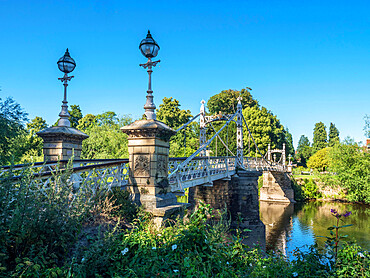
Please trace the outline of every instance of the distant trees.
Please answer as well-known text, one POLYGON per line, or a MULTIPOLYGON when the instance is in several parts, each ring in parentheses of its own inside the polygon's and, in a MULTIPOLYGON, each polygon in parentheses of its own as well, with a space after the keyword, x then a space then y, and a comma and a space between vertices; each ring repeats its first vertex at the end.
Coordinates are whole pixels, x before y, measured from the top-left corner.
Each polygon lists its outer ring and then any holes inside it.
POLYGON ((127 115, 120 117, 114 112, 109 111, 96 115, 88 114, 84 117, 80 119, 77 128, 89 135, 89 138, 83 141, 81 158, 86 159, 100 159, 123 158, 128 158, 128 144, 127 135, 120 131, 120 127, 130 124, 132 122, 132 118, 127 115))
MULTIPOLYGON (((260 108, 256 106, 251 107, 247 107, 243 109, 243 114, 246 121, 259 150, 261 151, 263 155, 267 152, 268 147, 269 143, 273 149, 278 148, 282 148, 283 143, 286 143, 286 132, 280 122, 275 115, 264 107, 260 108)), ((254 155, 258 152, 252 141, 248 143, 248 132, 246 128, 244 128, 244 142, 246 146, 250 146, 251 154, 254 155)))
POLYGON ((331 147, 338 143, 339 143, 339 131, 333 123, 330 123, 329 134, 328 136, 329 138, 328 146, 331 147))
POLYGON ((307 166, 307 162, 310 157, 311 157, 312 153, 312 147, 310 146, 310 142, 308 138, 304 135, 301 135, 301 136, 298 143, 297 152, 297 160, 305 167, 307 166))
POLYGON ((327 137, 326 126, 321 122, 317 123, 316 123, 314 128, 313 135, 313 145, 312 145, 314 152, 318 152, 317 151, 326 147, 327 147, 327 137))
MULTIPOLYGON (((170 145, 170 156, 173 157, 189 156, 198 149, 199 145, 199 124, 193 122, 184 129, 180 131, 175 135, 171 138, 170 145)), ((180 109, 180 104, 178 100, 171 98, 173 97, 168 98, 164 97, 157 111, 157 119, 163 122, 175 130, 176 130, 190 120, 192 116, 189 110, 184 110, 180 109)))
POLYGON ((253 98, 250 92, 253 89, 246 87, 248 88, 243 89, 239 91, 228 89, 230 90, 224 90, 217 94, 211 96, 207 103, 207 106, 210 114, 218 114, 220 111, 225 114, 233 114, 236 112, 236 108, 238 100, 239 95, 243 99, 241 101, 243 108, 250 107, 259 106, 258 101, 253 98))
POLYGON ((0 97, 0 164, 2 165, 7 164, 17 159, 14 156, 15 147, 14 140, 25 132, 24 124, 27 120, 27 114, 18 103, 15 102, 12 98, 8 98, 3 101, 0 97))
POLYGON ((79 120, 83 117, 82 112, 79 105, 71 105, 70 108, 72 109, 68 110, 68 111, 70 115, 69 119, 71 124, 71 127, 76 128, 78 126, 79 122, 79 120))
MULTIPOLYGON (((288 130, 281 124, 279 120, 271 111, 264 107, 260 107, 257 100, 254 99, 250 93, 251 89, 248 87, 239 91, 233 90, 225 90, 220 93, 213 96, 208 100, 207 105, 210 114, 217 114, 220 112, 224 114, 235 114, 239 96, 242 97, 243 114, 259 149, 263 155, 267 152, 268 144, 273 148, 281 148, 285 142, 287 154, 294 155, 294 149, 292 141, 292 137, 288 130)), ((235 154, 236 152, 236 124, 231 122, 229 127, 224 129, 220 134, 221 139, 228 144, 229 149, 235 154)), ((243 133, 244 143, 244 155, 256 155, 258 152, 249 135, 248 131, 244 125, 243 133)), ((217 137, 210 147, 214 155, 231 155, 217 137)), ((216 122, 212 124, 217 132, 222 127, 224 123, 218 123, 216 122)), ((208 129, 208 136, 215 134, 211 126, 208 129)))
POLYGON ((327 147, 318 151, 310 157, 307 163, 308 168, 315 169, 321 171, 326 171, 329 166, 329 155, 331 148, 327 147))
POLYGON ((162 101, 162 104, 159 105, 159 109, 157 111, 157 118, 158 120, 163 122, 169 126, 170 127, 176 130, 184 124, 188 122, 192 117, 191 112, 188 110, 184 110, 180 109, 180 105, 178 100, 174 99, 171 96, 170 98, 164 97, 162 101))

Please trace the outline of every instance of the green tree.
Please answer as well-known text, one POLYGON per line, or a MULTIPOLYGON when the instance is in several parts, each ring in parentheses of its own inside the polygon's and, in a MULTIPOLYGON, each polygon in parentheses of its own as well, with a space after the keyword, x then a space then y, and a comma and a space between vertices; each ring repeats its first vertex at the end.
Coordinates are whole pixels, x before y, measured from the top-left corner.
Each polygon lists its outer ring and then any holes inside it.
POLYGON ((339 143, 340 139, 339 138, 339 131, 333 123, 330 123, 329 132, 329 136, 328 134, 329 140, 328 144, 330 148, 331 147, 338 143, 339 143))
POLYGON ((249 107, 259 106, 258 101, 253 98, 250 92, 253 89, 246 87, 248 88, 242 89, 241 91, 231 90, 232 89, 220 91, 221 93, 214 95, 208 100, 207 105, 210 114, 219 113, 220 111, 225 114, 235 114, 238 101, 238 97, 241 96, 242 98, 242 105, 243 109, 249 107))
POLYGON ((128 157, 128 144, 127 135, 121 132, 119 128, 132 122, 131 116, 127 115, 120 118, 115 112, 110 111, 96 115, 88 114, 78 122, 82 132, 84 132, 90 137, 83 141, 82 150, 82 159, 103 159, 126 158, 128 157))
POLYGON ((315 169, 321 171, 326 171, 329 166, 329 154, 331 149, 329 146, 318 151, 310 157, 307 163, 307 166, 312 169, 315 169))
POLYGON ((157 118, 158 120, 163 122, 169 126, 170 127, 176 130, 177 129, 190 120, 192 116, 190 111, 188 110, 184 110, 180 109, 180 105, 178 100, 174 99, 171 96, 170 98, 164 97, 162 101, 157 112, 157 118))
MULTIPOLYGON (((197 130, 198 124, 196 123, 191 123, 188 127, 182 130, 172 137, 170 143, 170 156, 174 157, 183 156, 188 156, 195 152, 199 146, 199 142, 197 130)), ((163 122, 175 130, 176 130, 190 120, 192 116, 189 110, 184 110, 180 109, 180 104, 178 100, 171 98, 173 97, 167 98, 165 97, 159 107, 157 114, 157 119, 163 122)))
POLYGON ((11 142, 19 136, 25 132, 24 126, 24 122, 27 121, 27 113, 23 110, 19 104, 15 102, 12 98, 8 98, 3 102, 0 97, 0 164, 2 165, 10 163, 12 159, 14 162, 14 153, 16 150, 17 146, 11 142))
POLYGON ((35 134, 40 131, 46 129, 48 126, 45 120, 41 117, 36 116, 35 118, 31 120, 31 122, 26 124, 26 127, 29 132, 33 134, 35 134))
POLYGON ((365 137, 370 138, 370 117, 369 115, 365 115, 364 118, 365 123, 364 128, 365 129, 363 129, 365 133, 364 132, 365 137))
POLYGON ((96 116, 92 114, 86 114, 84 117, 79 120, 77 127, 78 130, 84 131, 89 128, 97 124, 96 116))
POLYGON ((326 147, 327 147, 327 137, 326 126, 321 122, 315 124, 313 135, 313 145, 312 145, 314 152, 318 152, 317 151, 326 147))
POLYGON ((112 111, 108 111, 101 114, 96 115, 96 120, 98 125, 100 126, 104 126, 104 125, 113 127, 114 125, 115 127, 119 126, 119 119, 116 113, 112 111))
POLYGON ((284 129, 285 133, 285 137, 286 151, 287 159, 289 154, 293 157, 294 157, 295 153, 293 142, 293 138, 291 133, 290 133, 288 128, 287 127, 284 129))
POLYGON ((363 202, 370 203, 370 153, 364 152, 360 146, 351 139, 346 138, 343 143, 335 145, 330 153, 330 167, 337 174, 336 177, 347 192, 347 197, 349 201, 363 202))
POLYGON ((302 165, 302 166, 306 167, 308 159, 311 157, 312 153, 312 149, 310 145, 309 139, 304 135, 301 135, 301 136, 298 143, 297 152, 297 159, 302 165))
POLYGON ((70 108, 72 109, 68 110, 68 111, 70 115, 69 119, 71 124, 71 127, 76 128, 78 126, 79 122, 80 119, 83 118, 82 112, 79 106, 80 105, 71 105, 70 108))
MULTIPOLYGON (((276 148, 281 149, 283 144, 286 143, 286 132, 280 122, 275 115, 264 107, 260 108, 256 106, 251 107, 247 107, 243 109, 243 114, 246 121, 254 139, 259 149, 263 155, 267 152, 268 146, 271 143, 271 148, 275 149, 276 148)), ((246 128, 243 129, 244 133, 243 135, 244 143, 244 152, 246 155, 250 145, 250 155, 256 155, 257 151, 252 141, 249 137, 248 132, 246 128)))

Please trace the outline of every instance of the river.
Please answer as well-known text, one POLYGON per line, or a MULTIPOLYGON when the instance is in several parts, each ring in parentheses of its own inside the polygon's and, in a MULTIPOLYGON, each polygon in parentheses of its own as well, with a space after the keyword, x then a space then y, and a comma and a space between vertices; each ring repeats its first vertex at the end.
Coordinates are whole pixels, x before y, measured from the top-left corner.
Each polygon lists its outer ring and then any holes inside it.
POLYGON ((344 228, 340 230, 340 235, 348 235, 347 241, 355 241, 365 249, 370 250, 370 206, 357 204, 353 204, 334 202, 311 201, 303 204, 294 204, 274 203, 260 202, 260 217, 266 228, 266 250, 279 250, 290 259, 293 259, 292 251, 298 247, 302 250, 307 250, 307 245, 311 245, 316 243, 320 246, 324 246, 325 238, 318 237, 329 235, 328 227, 336 224, 336 218, 331 215, 331 209, 336 209, 340 214, 350 210, 353 213, 347 218, 345 218, 345 224, 353 224, 353 226, 344 228))

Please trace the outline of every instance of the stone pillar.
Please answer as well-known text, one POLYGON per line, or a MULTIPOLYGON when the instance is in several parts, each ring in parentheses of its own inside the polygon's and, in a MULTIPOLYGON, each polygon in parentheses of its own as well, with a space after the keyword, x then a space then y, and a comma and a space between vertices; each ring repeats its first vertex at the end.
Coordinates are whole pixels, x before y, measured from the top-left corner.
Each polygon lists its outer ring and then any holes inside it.
POLYGON ((75 159, 80 159, 82 147, 82 141, 89 137, 89 136, 82 132, 74 128, 66 126, 53 126, 37 133, 44 141, 43 147, 44 161, 48 161, 69 160, 73 155, 75 159))
POLYGON ((294 196, 294 192, 291 186, 291 180, 288 174, 284 172, 268 171, 263 171, 263 185, 260 190, 260 201, 277 202, 295 203, 294 196))
POLYGON ((249 245, 258 244, 264 248, 265 246, 265 227, 260 219, 258 193, 258 177, 262 174, 259 172, 247 171, 239 170, 237 174, 232 176, 231 180, 215 180, 212 187, 206 186, 198 186, 189 188, 189 202, 196 208, 200 201, 209 204, 215 209, 223 209, 226 207, 231 217, 231 227, 243 230, 246 228, 251 230, 251 232, 244 232, 242 236, 245 236, 244 242, 249 245))
POLYGON ((154 214, 155 218, 158 220, 158 224, 171 213, 179 209, 183 204, 177 203, 177 198, 175 194, 171 193, 168 180, 169 139, 176 133, 165 124, 156 120, 140 120, 121 128, 121 131, 128 134, 129 166, 130 170, 129 177, 129 184, 126 188, 132 195, 133 201, 138 204, 144 206, 146 210, 154 214))

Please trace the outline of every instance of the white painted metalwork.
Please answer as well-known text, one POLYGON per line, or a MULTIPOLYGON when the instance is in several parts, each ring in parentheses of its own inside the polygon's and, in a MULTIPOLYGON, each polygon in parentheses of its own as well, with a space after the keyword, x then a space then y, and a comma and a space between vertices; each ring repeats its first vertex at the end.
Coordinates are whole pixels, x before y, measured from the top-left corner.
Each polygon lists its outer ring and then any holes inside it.
POLYGON ((75 190, 76 190, 82 186, 88 186, 93 189, 102 185, 107 188, 125 186, 128 182, 129 168, 128 159, 122 160, 77 160, 73 162, 73 168, 69 169, 62 168, 60 163, 56 162, 38 163, 32 166, 24 165, 16 165, 12 167, 3 167, 1 173, 3 177, 8 170, 12 175, 11 179, 15 180, 22 178, 27 171, 33 175, 31 182, 37 184, 43 188, 50 186, 55 182, 56 175, 66 173, 68 177, 67 182, 72 185, 75 190))
POLYGON ((242 112, 242 106, 241 102, 242 98, 240 97, 238 97, 237 110, 237 122, 236 120, 237 128, 237 160, 236 162, 238 167, 243 168, 244 168, 243 159, 243 131, 242 112))
POLYGON ((171 158, 169 161, 169 174, 168 178, 171 189, 172 192, 182 191, 187 188, 199 185, 212 185, 213 181, 230 177, 235 174, 235 157, 197 157, 183 164, 186 159, 182 158, 171 158))
MULTIPOLYGON (((205 116, 206 118, 205 107, 205 101, 203 100, 201 101, 200 116, 200 133, 199 137, 200 149, 206 142, 206 123, 205 116)), ((206 149, 204 149, 200 154, 200 156, 206 156, 206 149)))

